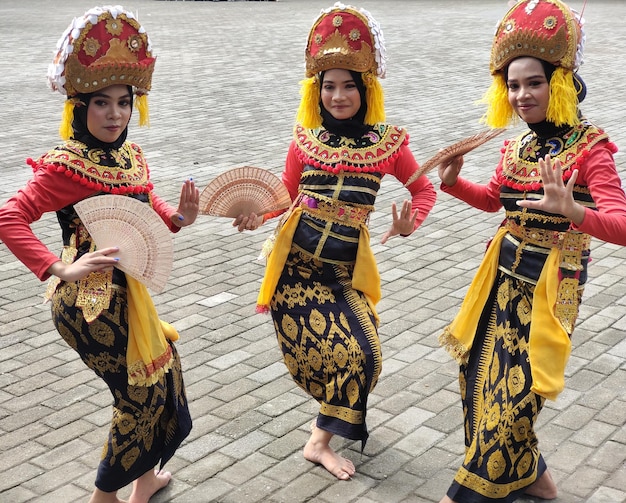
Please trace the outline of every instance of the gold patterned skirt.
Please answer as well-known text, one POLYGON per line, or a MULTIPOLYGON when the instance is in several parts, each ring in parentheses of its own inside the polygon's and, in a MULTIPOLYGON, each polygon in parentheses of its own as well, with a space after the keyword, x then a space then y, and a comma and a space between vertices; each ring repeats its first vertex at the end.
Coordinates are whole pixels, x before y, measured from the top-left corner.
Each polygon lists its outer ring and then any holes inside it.
POLYGON ((286 365, 294 381, 307 393, 320 403, 320 411, 317 420, 317 426, 334 434, 353 440, 361 440, 363 448, 367 439, 366 412, 368 395, 376 384, 381 371, 382 359, 376 319, 364 295, 351 287, 352 267, 322 262, 292 248, 284 268, 270 306, 279 344, 286 365))
MULTIPOLYGON (((517 240, 505 238, 500 251, 498 270, 480 318, 467 363, 461 366, 459 377, 465 429, 465 458, 447 494, 454 501, 466 503, 511 503, 520 497, 547 469, 539 449, 534 426, 546 399, 532 391, 533 380, 529 352, 534 290, 550 249, 531 248, 521 251, 517 240)), ((577 307, 587 276, 588 254, 585 254, 577 297, 577 307)), ((541 332, 542 326, 532 329, 541 332)))
POLYGON ((533 427, 545 400, 529 390, 532 383, 528 361, 528 339, 532 298, 532 286, 499 271, 488 305, 481 318, 468 363, 460 368, 460 383, 465 432, 465 458, 447 494, 455 501, 467 503, 509 503, 518 498, 544 471, 545 467, 538 448, 538 443, 533 427))
POLYGON ((53 321, 62 338, 78 353, 85 364, 106 382, 113 396, 113 415, 107 440, 104 445, 95 484, 98 489, 107 492, 115 491, 125 486, 160 463, 161 467, 173 456, 176 450, 189 433, 192 425, 185 393, 180 360, 175 348, 172 343, 174 359, 171 369, 156 383, 150 386, 129 386, 126 362, 126 353, 128 326, 126 291, 123 286, 114 285, 109 307, 89 324, 84 320, 82 310, 76 307, 77 283, 60 283, 52 297, 52 313, 53 321))

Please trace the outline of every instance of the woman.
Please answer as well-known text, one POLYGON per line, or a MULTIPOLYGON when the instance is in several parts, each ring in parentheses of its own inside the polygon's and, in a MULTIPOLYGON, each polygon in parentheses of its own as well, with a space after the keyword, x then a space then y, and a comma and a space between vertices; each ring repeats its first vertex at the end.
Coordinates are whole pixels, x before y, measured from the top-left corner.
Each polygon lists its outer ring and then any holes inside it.
POLYGON ((465 425, 465 459, 442 503, 512 502, 524 494, 554 500, 558 491, 541 455, 533 428, 546 399, 555 399, 564 387, 564 372, 571 345, 570 340, 587 276, 591 236, 617 244, 626 245, 626 200, 613 158, 616 149, 605 132, 581 116, 578 105, 585 95, 585 84, 575 72, 582 56, 582 27, 576 15, 560 0, 519 1, 498 25, 491 54, 492 86, 484 98, 489 107, 485 118, 491 127, 504 127, 518 115, 530 129, 505 145, 501 160, 488 185, 479 185, 459 176, 463 161, 462 156, 439 168, 442 190, 482 210, 494 212, 504 206, 506 218, 491 242, 458 314, 439 339, 460 365, 460 383, 465 425))
MULTIPOLYGON (((367 225, 383 176, 390 174, 405 183, 418 167, 408 145, 408 135, 404 129, 384 123, 383 93, 378 78, 384 76, 384 46, 379 26, 366 11, 335 3, 334 8, 324 10, 311 29, 306 50, 307 79, 303 83, 301 104, 282 179, 294 202, 282 220, 268 262, 258 301, 259 311, 270 310, 285 363, 295 382, 320 403, 320 411, 304 450, 305 459, 322 465, 339 480, 347 480, 355 474, 354 464, 334 451, 328 444, 334 435, 361 441, 363 447, 367 439, 366 412, 368 395, 376 384, 381 370, 382 360, 375 306, 380 297, 380 279, 370 245, 367 225)), ((433 186, 426 177, 420 177, 408 187, 412 199, 404 201, 399 212, 392 204, 393 223, 382 239, 382 244, 395 235, 408 236, 422 223, 435 203, 436 196, 433 186)), ((238 217, 233 224, 241 230, 256 228, 263 220, 252 215, 238 217)))
POLYGON ((153 494, 168 484, 172 474, 161 469, 191 430, 191 423, 182 376, 180 360, 173 342, 179 337, 173 327, 160 321, 145 286, 115 267, 117 247, 98 249, 74 210, 74 204, 86 198, 108 193, 135 198, 150 205, 173 232, 193 223, 197 215, 199 194, 192 181, 186 181, 182 188, 178 208, 173 208, 153 193, 146 161, 139 146, 125 140, 133 106, 133 91, 139 96, 141 123, 147 120, 146 94, 150 88, 154 62, 146 33, 130 14, 117 7, 94 8, 72 23, 59 42, 57 55, 47 74, 52 87, 68 95, 61 131, 66 141, 36 160, 28 160, 34 171, 32 179, 0 209, 0 238, 23 263, 42 280, 52 277, 47 294, 52 304, 53 321, 61 336, 80 356, 84 363, 106 382, 113 396, 113 417, 99 467, 90 503, 119 502, 117 490, 133 482, 130 503, 146 503, 153 494), (64 248, 60 258, 51 252, 31 231, 30 224, 49 211, 56 212, 62 233, 64 248), (123 79, 125 84, 108 85, 123 79))

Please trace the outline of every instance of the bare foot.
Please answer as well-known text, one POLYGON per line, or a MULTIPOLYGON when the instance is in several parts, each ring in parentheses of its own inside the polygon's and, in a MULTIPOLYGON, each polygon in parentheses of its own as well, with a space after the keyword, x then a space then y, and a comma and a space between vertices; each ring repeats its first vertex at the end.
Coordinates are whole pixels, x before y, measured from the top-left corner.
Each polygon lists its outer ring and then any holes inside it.
POLYGON ((127 503, 123 500, 120 500, 117 496, 117 491, 113 492, 105 492, 100 490, 96 488, 92 494, 89 503, 127 503))
POLYGON ((322 465, 328 471, 340 480, 348 480, 354 475, 356 471, 352 461, 337 454, 329 445, 330 440, 333 434, 315 426, 312 430, 311 436, 304 448, 303 454, 305 459, 314 463, 322 465))
POLYGON ((550 472, 546 469, 542 476, 531 485, 525 492, 525 494, 547 500, 551 500, 557 498, 557 488, 551 476, 550 472))
POLYGON ((439 503, 456 503, 455 501, 451 499, 446 495, 441 499, 439 503))
POLYGON ((150 470, 133 482, 133 490, 128 503, 148 503, 150 498, 157 492, 167 486, 172 477, 169 471, 150 470))

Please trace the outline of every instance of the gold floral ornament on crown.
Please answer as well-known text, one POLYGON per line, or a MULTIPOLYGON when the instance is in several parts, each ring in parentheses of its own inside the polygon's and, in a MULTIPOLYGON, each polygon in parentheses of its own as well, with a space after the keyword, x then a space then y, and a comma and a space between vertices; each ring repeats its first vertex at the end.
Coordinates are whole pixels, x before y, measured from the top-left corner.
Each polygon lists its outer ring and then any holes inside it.
POLYGON ((322 11, 314 23, 310 31, 305 53, 306 71, 307 77, 311 77, 322 71, 334 68, 339 68, 362 72, 373 71, 379 78, 384 78, 386 70, 385 61, 385 49, 382 31, 379 25, 367 11, 337 2, 333 7, 322 11))

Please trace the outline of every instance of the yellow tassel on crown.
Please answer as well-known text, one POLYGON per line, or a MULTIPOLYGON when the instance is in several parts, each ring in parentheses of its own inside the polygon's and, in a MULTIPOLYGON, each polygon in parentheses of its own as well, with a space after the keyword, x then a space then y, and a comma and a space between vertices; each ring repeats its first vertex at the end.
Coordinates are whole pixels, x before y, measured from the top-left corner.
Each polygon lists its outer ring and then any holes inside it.
POLYGON ((319 106, 320 94, 320 85, 318 75, 305 79, 300 82, 301 87, 300 89, 301 99, 296 117, 297 122, 301 124, 304 128, 311 129, 319 128, 322 124, 322 119, 319 106))
POLYGON ((139 112, 139 126, 150 126, 149 115, 149 110, 148 99, 147 94, 141 94, 136 96, 135 102, 135 106, 139 112))
POLYGON ((59 134, 63 140, 68 140, 72 137, 73 131, 72 125, 74 113, 74 103, 71 99, 67 99, 64 104, 64 108, 62 114, 62 118, 61 123, 59 127, 59 134))
POLYGON ((546 119, 558 126, 566 124, 571 125, 575 125, 579 123, 578 112, 578 98, 574 83, 572 71, 561 67, 557 67, 550 80, 550 98, 546 115, 546 119))
POLYGON ((508 89, 502 73, 499 72, 493 75, 492 83, 482 98, 479 102, 487 105, 487 110, 480 121, 485 123, 491 128, 500 128, 507 127, 511 122, 516 120, 516 116, 514 111, 508 100, 508 89))
POLYGON ((369 125, 374 125, 385 121, 384 96, 384 91, 377 77, 372 72, 365 72, 362 76, 366 91, 366 98, 367 110, 364 122, 369 125))

